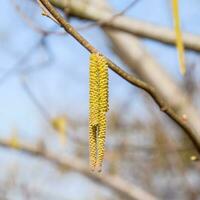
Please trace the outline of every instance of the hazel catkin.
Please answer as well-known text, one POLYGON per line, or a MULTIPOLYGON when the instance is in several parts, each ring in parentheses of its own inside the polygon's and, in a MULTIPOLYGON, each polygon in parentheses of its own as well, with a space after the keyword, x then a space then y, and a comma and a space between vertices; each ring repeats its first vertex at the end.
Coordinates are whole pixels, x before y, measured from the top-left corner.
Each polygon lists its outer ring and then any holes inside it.
POLYGON ((104 156, 105 146, 106 124, 106 112, 107 112, 109 108, 108 103, 108 65, 106 59, 102 56, 96 53, 92 53, 90 57, 90 67, 89 72, 90 70, 89 79, 89 134, 89 150, 90 168, 93 170, 101 171, 101 168, 104 156))

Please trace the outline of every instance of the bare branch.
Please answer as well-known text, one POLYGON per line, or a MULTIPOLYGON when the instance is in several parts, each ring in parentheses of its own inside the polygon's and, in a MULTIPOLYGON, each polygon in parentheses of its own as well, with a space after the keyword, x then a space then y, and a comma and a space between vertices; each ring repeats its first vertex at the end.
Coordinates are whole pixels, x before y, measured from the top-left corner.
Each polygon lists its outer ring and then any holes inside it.
POLYGON ((33 156, 37 156, 47 160, 60 168, 69 169, 69 168, 80 173, 85 176, 92 180, 109 188, 115 192, 123 196, 124 198, 132 200, 156 200, 157 198, 140 188, 123 180, 123 179, 117 176, 112 176, 108 174, 103 174, 103 176, 98 174, 92 173, 88 170, 88 166, 81 160, 75 157, 71 158, 66 157, 58 155, 55 154, 45 150, 45 151, 41 149, 41 150, 36 147, 30 146, 31 145, 20 144, 20 148, 15 148, 10 145, 10 142, 1 140, 0 142, 0 146, 10 149, 14 149, 33 156))
MULTIPOLYGON (((147 38, 171 45, 176 45, 176 39, 174 31, 168 28, 142 21, 138 20, 128 17, 120 15, 113 20, 109 20, 113 16, 113 12, 105 7, 103 9, 97 5, 85 5, 84 1, 78 0, 74 1, 66 0, 65 1, 59 0, 60 1, 52 0, 49 1, 58 8, 64 10, 66 3, 69 7, 68 10, 70 14, 81 18, 90 20, 95 21, 107 21, 104 26, 108 27, 135 35, 142 37, 147 38)), ((183 37, 185 48, 190 49, 196 51, 200 51, 200 36, 188 33, 183 33, 183 37)))

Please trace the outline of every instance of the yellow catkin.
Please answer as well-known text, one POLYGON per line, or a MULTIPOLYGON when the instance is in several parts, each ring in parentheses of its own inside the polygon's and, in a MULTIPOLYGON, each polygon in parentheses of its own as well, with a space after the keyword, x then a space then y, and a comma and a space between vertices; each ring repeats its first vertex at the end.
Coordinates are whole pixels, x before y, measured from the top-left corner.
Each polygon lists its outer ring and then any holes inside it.
POLYGON ((90 70, 89 79, 89 155, 90 165, 90 169, 93 170, 95 169, 96 161, 97 148, 96 143, 97 128, 99 120, 99 111, 98 107, 99 101, 99 78, 97 64, 96 60, 96 56, 95 54, 91 54, 90 59, 90 67, 89 72, 90 70))
POLYGON ((60 142, 63 146, 66 145, 67 141, 67 127, 68 129, 67 118, 64 116, 59 116, 51 120, 51 124, 58 134, 60 142))
POLYGON ((105 145, 106 123, 106 113, 108 110, 108 67, 106 59, 102 56, 98 54, 91 54, 90 59, 90 75, 89 79, 90 85, 89 83, 90 88, 89 97, 90 98, 89 103, 89 147, 90 167, 92 170, 96 169, 100 172, 104 156, 105 145))
POLYGON ((90 167, 91 171, 94 171, 95 170, 96 162, 96 153, 97 151, 96 142, 97 126, 94 126, 89 123, 89 157, 90 167))
POLYGON ((106 113, 104 112, 102 112, 100 117, 99 128, 97 139, 97 146, 98 152, 96 164, 96 169, 99 173, 100 172, 102 168, 103 158, 104 160, 105 146, 106 128, 106 113))
POLYGON ((182 36, 180 25, 179 12, 179 0, 172 0, 173 17, 175 33, 176 33, 176 44, 178 52, 178 56, 180 68, 181 73, 184 75, 186 72, 186 68, 184 52, 184 46, 182 36))
POLYGON ((11 137, 9 143, 11 147, 18 149, 20 148, 20 143, 18 135, 16 132, 14 132, 11 137))
POLYGON ((109 108, 108 103, 108 65, 106 59, 104 57, 100 57, 98 60, 99 72, 99 82, 100 98, 100 111, 103 112, 107 112, 109 108))
POLYGON ((89 102, 90 116, 90 121, 92 125, 96 125, 98 124, 99 108, 98 110, 99 98, 99 76, 97 62, 96 58, 97 59, 95 54, 91 54, 90 59, 90 68, 89 85, 90 89, 89 94, 89 98, 90 98, 89 102))
POLYGON ((99 79, 100 103, 99 102, 100 109, 99 124, 99 128, 97 140, 97 147, 98 151, 96 167, 97 171, 101 171, 102 163, 104 158, 105 146, 106 127, 106 112, 107 112, 109 108, 108 103, 108 66, 107 62, 104 57, 100 57, 98 60, 99 72, 99 79))

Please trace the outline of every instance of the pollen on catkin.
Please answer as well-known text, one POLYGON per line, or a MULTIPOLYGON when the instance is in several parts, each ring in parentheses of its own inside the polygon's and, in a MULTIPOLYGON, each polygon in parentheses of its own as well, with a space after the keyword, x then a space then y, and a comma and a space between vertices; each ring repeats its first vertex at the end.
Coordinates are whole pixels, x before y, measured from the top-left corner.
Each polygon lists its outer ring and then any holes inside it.
POLYGON ((97 126, 95 126, 91 124, 90 123, 89 121, 89 154, 90 162, 89 160, 90 164, 90 170, 93 171, 95 170, 96 162, 96 157, 97 159, 96 154, 97 149, 96 144, 96 138, 97 130, 97 126))
POLYGON ((108 103, 108 65, 106 59, 102 56, 96 53, 92 53, 90 57, 90 67, 89 88, 90 86, 89 96, 90 100, 89 101, 89 148, 90 166, 91 170, 94 170, 101 171, 101 168, 104 156, 105 146, 106 124, 106 112, 107 112, 109 108, 108 103))
POLYGON ((96 161, 96 151, 97 153, 96 140, 97 129, 99 118, 99 112, 98 108, 99 100, 99 86, 98 80, 99 82, 98 73, 98 69, 96 63, 96 58, 94 54, 91 54, 90 59, 90 66, 89 73, 90 71, 89 78, 89 151, 90 169, 93 171, 95 169, 96 161))
POLYGON ((101 113, 99 125, 99 130, 97 138, 97 152, 98 150, 97 154, 96 169, 99 172, 101 172, 103 160, 104 158, 105 149, 105 145, 106 129, 106 113, 104 112, 102 113, 101 113))

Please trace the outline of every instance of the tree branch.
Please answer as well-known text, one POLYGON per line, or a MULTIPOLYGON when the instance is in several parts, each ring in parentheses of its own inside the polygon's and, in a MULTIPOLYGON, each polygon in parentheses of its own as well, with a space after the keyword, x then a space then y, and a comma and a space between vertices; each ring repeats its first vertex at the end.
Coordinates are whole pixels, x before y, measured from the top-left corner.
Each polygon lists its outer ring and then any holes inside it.
POLYGON ((96 49, 84 38, 61 16, 51 4, 48 0, 40 0, 40 1, 56 20, 65 30, 67 32, 73 37, 84 47, 91 53, 98 53, 102 55, 106 58, 109 65, 110 70, 111 69, 120 76, 127 81, 133 85, 134 85, 142 89, 148 93, 154 100, 158 105, 163 112, 164 112, 183 129, 188 136, 191 140, 195 147, 198 152, 200 153, 200 136, 189 124, 185 123, 181 116, 177 115, 170 106, 168 106, 165 102, 159 95, 155 89, 155 88, 129 74, 123 70, 105 56, 102 54, 96 49))
POLYGON ((98 175, 100 174, 91 173, 88 169, 87 165, 82 161, 79 159, 74 157, 70 158, 54 154, 48 151, 34 147, 33 147, 29 145, 21 144, 20 143, 18 148, 12 146, 9 141, 4 140, 0 140, 0 146, 5 148, 12 149, 23 152, 23 153, 28 154, 33 156, 37 156, 47 160, 52 163, 56 165, 65 169, 71 169, 78 172, 92 180, 109 188, 115 192, 123 196, 124 198, 132 200, 156 200, 157 198, 140 188, 123 180, 123 179, 117 176, 112 176, 108 174, 104 174, 104 176, 98 175))
MULTIPOLYGON (((112 20, 113 12, 105 6, 102 9, 102 5, 98 5, 95 1, 95 4, 87 4, 83 1, 79 0, 74 1, 66 0, 65 1, 61 0, 50 0, 51 3, 62 10, 66 7, 68 7, 69 14, 85 19, 96 21, 98 26, 98 22, 100 22, 100 25, 118 30, 142 37, 147 38, 154 40, 171 45, 176 45, 176 39, 174 31, 168 28, 142 21, 119 15, 112 20)), ((188 33, 183 33, 183 39, 185 48, 190 49, 196 51, 200 51, 200 36, 188 33)))

